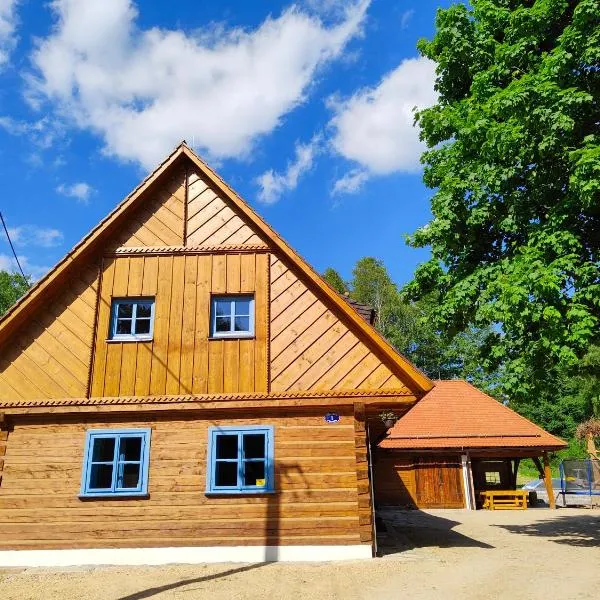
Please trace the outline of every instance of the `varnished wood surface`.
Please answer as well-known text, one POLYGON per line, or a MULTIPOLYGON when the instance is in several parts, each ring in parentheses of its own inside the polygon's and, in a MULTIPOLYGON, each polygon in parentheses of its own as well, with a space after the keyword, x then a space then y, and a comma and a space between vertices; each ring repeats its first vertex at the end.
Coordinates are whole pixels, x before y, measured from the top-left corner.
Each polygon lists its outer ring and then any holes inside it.
POLYGON ((178 167, 160 189, 154 192, 150 198, 129 217, 121 232, 116 236, 114 241, 108 248, 115 248, 121 246, 161 246, 168 245, 176 246, 184 244, 184 217, 185 187, 186 183, 185 168, 178 167))
POLYGON ((421 508, 464 508, 464 497, 462 479, 462 472, 459 456, 422 456, 417 459, 415 473, 416 483, 417 505, 421 508))
POLYGON ((0 349, 0 399, 24 399, 74 397, 85 396, 89 371, 98 281, 98 269, 93 264, 72 278, 60 292, 48 297, 45 307, 30 316, 29 322, 12 340, 11 344, 5 345, 0 349))
POLYGON ((209 185, 198 169, 192 169, 188 176, 187 214, 186 229, 186 245, 192 246, 234 244, 262 244, 266 245, 256 232, 242 217, 231 203, 227 201, 209 185))
POLYGON ((347 327, 292 271, 283 261, 272 255, 271 260, 270 372, 271 387, 274 391, 285 390, 378 389, 408 390, 404 383, 347 327))
POLYGON ((122 396, 196 394, 213 394, 225 392, 262 392, 267 390, 267 375, 266 356, 268 254, 235 254, 118 257, 105 259, 101 289, 91 390, 92 396, 122 396), (244 293, 253 293, 255 297, 255 339, 210 339, 210 294, 244 293), (146 342, 108 342, 111 300, 123 296, 150 296, 155 298, 154 340, 146 342))
POLYGON ((70 419, 57 423, 16 424, 6 451, 3 482, 0 488, 0 549, 10 549, 159 546, 238 544, 354 544, 366 540, 369 527, 363 480, 362 451, 357 455, 356 429, 352 412, 346 410, 338 424, 326 424, 322 414, 303 411, 256 419, 247 414, 224 420, 202 419, 154 419, 150 421, 70 419), (113 427, 152 427, 148 499, 108 500, 82 500, 78 499, 86 429, 113 427), (276 495, 208 496, 204 494, 208 426, 267 424, 275 427, 276 495))

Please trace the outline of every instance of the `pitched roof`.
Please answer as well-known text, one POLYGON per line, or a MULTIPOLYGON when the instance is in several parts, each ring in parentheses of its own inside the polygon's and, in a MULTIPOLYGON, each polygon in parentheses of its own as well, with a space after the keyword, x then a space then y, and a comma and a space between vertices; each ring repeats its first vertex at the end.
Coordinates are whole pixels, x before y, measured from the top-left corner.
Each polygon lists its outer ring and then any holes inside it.
POLYGON ((567 446, 564 442, 502 404, 464 380, 443 380, 435 382, 435 387, 430 391, 393 426, 385 439, 380 442, 379 447, 393 449, 468 448, 532 448, 559 449, 567 446))
POLYGON ((218 191, 244 216, 281 256, 296 267, 307 285, 336 312, 337 316, 351 324, 355 332, 370 348, 378 353, 387 363, 396 367, 396 371, 412 382, 415 390, 425 392, 433 388, 433 382, 413 364, 399 353, 310 267, 247 203, 183 142, 149 176, 88 234, 45 276, 36 283, 0 320, 0 344, 4 343, 26 317, 28 310, 37 305, 46 291, 54 285, 58 285, 71 270, 81 264, 80 259, 91 254, 118 226, 129 212, 139 205, 148 190, 169 171, 172 166, 182 160, 189 160, 218 191))

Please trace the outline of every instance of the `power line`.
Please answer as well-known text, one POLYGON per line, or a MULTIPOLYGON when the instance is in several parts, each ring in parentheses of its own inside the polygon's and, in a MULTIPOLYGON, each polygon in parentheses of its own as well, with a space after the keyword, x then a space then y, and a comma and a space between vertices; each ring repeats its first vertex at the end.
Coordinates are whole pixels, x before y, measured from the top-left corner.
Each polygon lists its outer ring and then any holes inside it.
POLYGON ((22 268, 18 258, 7 228, 3 217, 0 211, 0 219, 2 223, 4 230, 10 246, 16 262, 23 278, 27 283, 27 278, 22 268))

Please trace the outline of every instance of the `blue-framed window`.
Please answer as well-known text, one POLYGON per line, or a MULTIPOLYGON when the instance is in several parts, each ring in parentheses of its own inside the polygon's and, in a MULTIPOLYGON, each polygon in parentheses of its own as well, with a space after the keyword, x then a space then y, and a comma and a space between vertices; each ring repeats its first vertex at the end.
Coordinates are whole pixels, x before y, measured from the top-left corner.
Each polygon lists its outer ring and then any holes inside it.
POLYGON ((211 310, 211 337, 220 338, 228 338, 250 337, 254 336, 254 297, 251 295, 239 295, 235 296, 213 296, 211 310))
POLYGON ((146 495, 148 486, 148 470, 151 429, 116 429, 114 430, 89 430, 86 435, 86 441, 81 488, 81 496, 92 497, 146 495))
POLYGON ((113 299, 111 310, 111 322, 109 338, 113 340, 132 341, 152 340, 153 334, 155 303, 154 298, 121 298, 119 299, 113 299))
POLYGON ((248 426, 246 427, 213 427, 209 429, 207 469, 207 493, 265 493, 274 491, 273 426, 248 426))

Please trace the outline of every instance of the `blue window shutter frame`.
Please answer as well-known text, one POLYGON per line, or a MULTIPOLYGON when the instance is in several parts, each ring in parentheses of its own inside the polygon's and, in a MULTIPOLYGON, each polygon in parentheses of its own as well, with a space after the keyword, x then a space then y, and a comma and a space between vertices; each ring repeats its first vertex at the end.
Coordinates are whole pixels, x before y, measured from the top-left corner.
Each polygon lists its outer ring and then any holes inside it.
POLYGON ((209 426, 206 471, 206 494, 262 494, 275 492, 274 447, 274 427, 267 425, 255 425, 251 426, 209 426), (244 433, 264 433, 266 438, 265 466, 266 486, 243 486, 242 459, 242 438, 244 433), (219 435, 238 435, 238 486, 217 486, 215 481, 216 471, 216 440, 219 435))
MULTIPOLYGON (((149 462, 150 454, 151 428, 141 428, 139 429, 122 429, 88 430, 86 436, 80 493, 81 498, 104 498, 130 496, 148 496, 149 462), (112 464, 113 465, 111 489, 90 491, 89 484, 89 479, 91 472, 94 441, 101 438, 110 439, 116 439, 112 464), (119 461, 118 452, 120 439, 129 437, 141 437, 140 468, 139 483, 138 488, 118 488, 117 484, 118 480, 119 461)), ((138 461, 128 461, 136 464, 138 461)))

